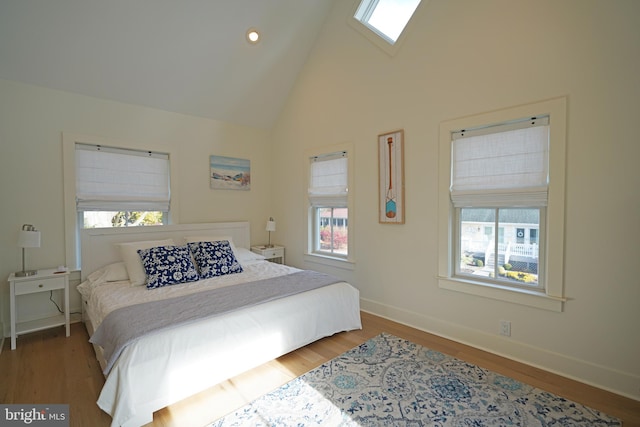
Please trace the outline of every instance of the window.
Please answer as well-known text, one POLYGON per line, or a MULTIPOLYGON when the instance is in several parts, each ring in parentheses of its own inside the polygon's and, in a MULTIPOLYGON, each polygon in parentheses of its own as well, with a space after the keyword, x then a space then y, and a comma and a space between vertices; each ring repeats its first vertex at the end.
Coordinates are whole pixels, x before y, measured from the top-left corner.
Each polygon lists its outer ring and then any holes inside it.
POLYGON ((439 262, 439 287, 560 311, 563 307, 562 283, 564 206, 565 99, 554 100, 446 122, 441 125, 440 192, 441 209, 439 215, 441 239, 439 262))
POLYGON ((75 143, 76 175, 76 204, 79 228, 140 226, 147 225, 160 225, 164 223, 169 212, 169 159, 168 154, 75 143))
POLYGON ((415 10, 420 3, 420 0, 363 0, 360 4, 354 16, 359 21, 377 33, 392 45, 396 42, 411 18, 415 10))
POLYGON ((353 19, 349 21, 354 28, 359 31, 375 44, 390 54, 394 54, 396 45, 400 40, 403 33, 415 11, 420 4, 422 0, 361 0, 353 15, 353 19))
POLYGON ((456 270, 456 275, 468 276, 475 280, 503 283, 507 286, 530 288, 542 288, 542 281, 537 280, 540 267, 539 248, 537 242, 525 242, 524 225, 539 230, 541 208, 462 208, 456 209, 456 214, 459 219, 457 225, 459 230, 457 244, 456 259, 460 260, 456 270), (496 224, 498 228, 498 236, 491 233, 480 234, 477 230, 486 223, 496 224))
POLYGON ((170 188, 170 163, 169 154, 145 150, 127 149, 114 147, 132 145, 127 143, 93 136, 66 133, 62 133, 63 141, 65 228, 65 253, 66 263, 71 269, 80 268, 80 232, 82 228, 166 224, 170 221, 179 221, 177 208, 171 211, 170 188))
POLYGON ((350 256, 350 244, 351 240, 349 218, 349 169, 350 159, 346 150, 309 156, 308 204, 309 208, 309 231, 308 254, 343 260, 348 260, 350 256))
POLYGON ((543 281, 538 279, 538 271, 543 268, 537 244, 532 245, 524 243, 524 227, 539 229, 547 199, 548 177, 549 116, 531 118, 474 129, 466 129, 452 133, 451 197, 455 211, 457 229, 455 258, 460 260, 454 273, 459 276, 469 276, 476 280, 502 284, 506 286, 543 287, 543 281), (498 230, 498 235, 488 234, 480 237, 476 231, 487 224, 498 230))
POLYGON ((314 223, 315 229, 314 233, 315 237, 314 252, 321 253, 325 253, 332 256, 345 257, 348 255, 348 208, 344 207, 317 207, 315 210, 315 218, 314 223))

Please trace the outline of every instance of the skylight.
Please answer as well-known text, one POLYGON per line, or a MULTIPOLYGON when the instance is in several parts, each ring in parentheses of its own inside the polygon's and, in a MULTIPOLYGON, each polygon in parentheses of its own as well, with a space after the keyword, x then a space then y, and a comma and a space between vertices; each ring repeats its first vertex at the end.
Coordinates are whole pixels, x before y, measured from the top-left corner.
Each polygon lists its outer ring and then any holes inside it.
POLYGON ((390 44, 394 45, 402 33, 415 11, 421 0, 362 0, 354 15, 354 18, 377 34, 390 44))

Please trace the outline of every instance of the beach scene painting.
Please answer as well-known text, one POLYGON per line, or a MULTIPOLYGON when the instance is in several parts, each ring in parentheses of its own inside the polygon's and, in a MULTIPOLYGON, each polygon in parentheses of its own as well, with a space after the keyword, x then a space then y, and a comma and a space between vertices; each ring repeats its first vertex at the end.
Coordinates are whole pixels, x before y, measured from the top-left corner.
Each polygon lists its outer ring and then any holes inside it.
POLYGON ((236 190, 250 190, 250 160, 212 155, 210 157, 210 189, 236 190))

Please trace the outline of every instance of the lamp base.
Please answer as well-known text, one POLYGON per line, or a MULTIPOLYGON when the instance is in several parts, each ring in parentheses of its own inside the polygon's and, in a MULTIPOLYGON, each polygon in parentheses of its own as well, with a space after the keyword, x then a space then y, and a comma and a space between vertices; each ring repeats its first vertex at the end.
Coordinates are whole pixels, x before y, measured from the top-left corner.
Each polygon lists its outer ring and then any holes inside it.
POLYGON ((30 276, 37 275, 37 270, 29 270, 27 271, 23 271, 15 272, 14 275, 16 277, 25 277, 30 276))

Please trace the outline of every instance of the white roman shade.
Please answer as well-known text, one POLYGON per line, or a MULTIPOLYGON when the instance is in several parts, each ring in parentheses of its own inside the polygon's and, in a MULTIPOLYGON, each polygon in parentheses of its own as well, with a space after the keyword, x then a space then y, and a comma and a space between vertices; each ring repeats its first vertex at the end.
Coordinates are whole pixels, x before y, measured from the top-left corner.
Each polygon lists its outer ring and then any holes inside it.
POLYGON ((331 207, 343 207, 347 206, 348 181, 348 159, 345 151, 322 156, 315 156, 310 158, 310 178, 308 192, 309 199, 312 206, 331 207))
POLYGON ((169 177, 170 171, 168 154, 145 151, 132 150, 77 143, 75 147, 76 169, 76 194, 77 210, 82 211, 111 211, 115 210, 126 211, 155 211, 168 212, 170 203, 170 192, 169 177))
POLYGON ((451 198, 455 207, 505 207, 528 206, 546 206, 547 198, 549 167, 549 117, 539 117, 511 123, 470 130, 463 130, 452 133, 452 155, 451 198))

